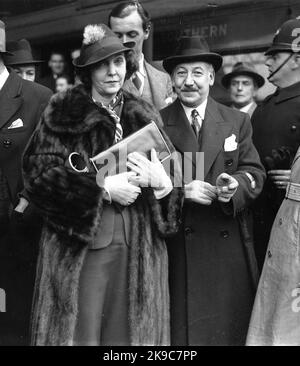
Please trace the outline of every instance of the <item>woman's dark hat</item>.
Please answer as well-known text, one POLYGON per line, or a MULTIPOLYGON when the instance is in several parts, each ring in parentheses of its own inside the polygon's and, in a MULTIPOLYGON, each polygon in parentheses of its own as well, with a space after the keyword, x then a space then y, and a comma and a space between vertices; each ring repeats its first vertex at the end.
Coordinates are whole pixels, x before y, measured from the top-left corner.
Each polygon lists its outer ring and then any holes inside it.
POLYGON ((224 76, 223 77, 221 81, 223 86, 226 88, 228 88, 230 84, 231 79, 236 76, 245 75, 251 77, 256 83, 258 87, 259 88, 263 86, 265 82, 265 80, 261 75, 257 73, 251 63, 243 62, 237 62, 233 67, 232 72, 229 73, 224 76))
POLYGON ((73 65, 79 68, 83 68, 97 63, 111 56, 119 53, 124 52, 130 51, 135 44, 134 42, 123 44, 116 34, 104 24, 100 24, 98 25, 89 25, 85 27, 83 37, 83 43, 81 49, 80 56, 73 61, 73 65))
POLYGON ((6 40, 5 27, 5 23, 0 20, 0 54, 5 55, 11 55, 13 54, 7 51, 6 50, 6 40))
POLYGON ((7 55, 4 58, 4 63, 8 66, 25 65, 34 64, 38 64, 45 61, 39 60, 35 60, 33 57, 31 47, 29 42, 25 39, 22 39, 16 42, 10 42, 8 45, 8 49, 13 53, 11 56, 7 55))
POLYGON ((221 55, 216 53, 210 52, 208 45, 204 38, 197 36, 190 37, 181 37, 179 40, 179 44, 176 52, 174 56, 171 56, 163 60, 163 66, 170 75, 177 64, 188 62, 200 61, 208 63, 213 65, 215 71, 218 71, 222 65, 223 60, 221 55))

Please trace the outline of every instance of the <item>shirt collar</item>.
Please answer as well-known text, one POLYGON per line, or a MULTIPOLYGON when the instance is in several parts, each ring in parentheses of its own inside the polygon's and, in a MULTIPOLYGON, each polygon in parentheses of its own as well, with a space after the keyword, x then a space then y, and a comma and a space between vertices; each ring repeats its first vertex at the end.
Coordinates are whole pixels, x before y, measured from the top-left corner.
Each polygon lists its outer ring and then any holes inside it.
POLYGON ((192 110, 196 109, 200 116, 203 121, 205 117, 205 113, 207 104, 207 97, 198 107, 194 108, 188 107, 184 105, 181 103, 187 117, 191 124, 191 114, 192 110))
POLYGON ((138 62, 138 69, 137 73, 138 72, 143 76, 145 77, 144 62, 144 57, 143 53, 142 53, 140 58, 138 62))
POLYGON ((0 90, 1 90, 9 76, 9 73, 6 67, 4 67, 4 69, 2 73, 0 75, 0 90))
POLYGON ((238 110, 242 111, 240 112, 248 113, 248 112, 254 103, 253 101, 251 102, 238 110))

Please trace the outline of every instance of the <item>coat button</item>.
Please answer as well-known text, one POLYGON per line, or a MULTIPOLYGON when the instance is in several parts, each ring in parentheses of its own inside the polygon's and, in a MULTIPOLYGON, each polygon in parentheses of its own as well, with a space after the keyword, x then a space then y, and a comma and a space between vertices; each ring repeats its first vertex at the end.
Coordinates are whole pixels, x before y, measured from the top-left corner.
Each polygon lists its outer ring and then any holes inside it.
POLYGON ((270 259, 272 256, 272 254, 270 250, 269 249, 267 254, 270 259))
POLYGON ((233 159, 229 159, 225 161, 225 165, 229 167, 233 165, 233 159))
POLYGON ((296 132, 297 128, 297 126, 296 125, 292 125, 290 128, 290 129, 292 133, 296 132))
POLYGON ((226 238, 230 237, 229 236, 229 232, 226 230, 224 230, 220 232, 221 237, 226 238))
POLYGON ((7 139, 3 141, 3 144, 5 148, 7 148, 11 146, 12 142, 10 139, 7 139))
POLYGON ((186 227, 185 230, 185 235, 189 235, 193 233, 191 232, 193 232, 191 227, 186 227))

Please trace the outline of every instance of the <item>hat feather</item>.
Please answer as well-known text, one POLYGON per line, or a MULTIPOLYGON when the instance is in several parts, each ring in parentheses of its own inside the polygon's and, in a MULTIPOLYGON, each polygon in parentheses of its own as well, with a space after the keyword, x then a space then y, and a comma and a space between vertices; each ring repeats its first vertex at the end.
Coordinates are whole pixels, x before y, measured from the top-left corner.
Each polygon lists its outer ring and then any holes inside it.
POLYGON ((100 26, 102 25, 87 25, 84 30, 83 39, 83 44, 86 45, 92 44, 102 40, 105 35, 105 30, 100 26))

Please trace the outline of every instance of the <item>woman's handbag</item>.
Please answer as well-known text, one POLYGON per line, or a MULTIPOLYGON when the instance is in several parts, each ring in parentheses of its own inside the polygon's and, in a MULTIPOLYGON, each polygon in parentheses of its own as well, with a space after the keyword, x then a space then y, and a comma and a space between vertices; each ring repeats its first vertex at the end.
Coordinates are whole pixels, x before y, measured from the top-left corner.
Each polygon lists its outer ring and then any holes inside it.
MULTIPOLYGON (((128 154, 134 152, 138 152, 148 157, 150 156, 150 152, 153 147, 156 151, 159 159, 162 163, 171 157, 171 151, 161 132, 154 121, 152 121, 144 127, 123 139, 106 150, 89 159, 96 172, 99 173, 102 169, 103 173, 103 176, 122 173, 127 171, 126 163, 128 154)), ((89 167, 87 167, 85 161, 79 153, 74 152, 69 155, 68 164, 71 168, 80 173, 89 171, 89 167)))

